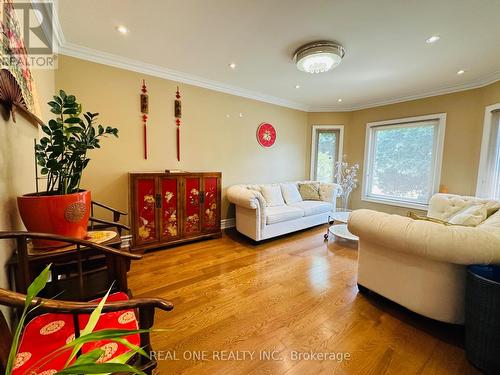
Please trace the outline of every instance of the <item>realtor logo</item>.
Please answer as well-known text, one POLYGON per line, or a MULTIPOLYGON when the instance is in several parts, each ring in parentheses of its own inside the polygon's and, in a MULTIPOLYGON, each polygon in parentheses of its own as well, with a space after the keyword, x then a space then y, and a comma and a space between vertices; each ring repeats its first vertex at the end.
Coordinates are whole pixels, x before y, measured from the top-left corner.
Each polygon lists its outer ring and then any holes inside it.
POLYGON ((0 0, 2 6, 1 11, 2 15, 1 19, 2 23, 1 27, 3 39, 2 44, 2 50, 4 57, 16 58, 26 60, 27 65, 33 68, 44 68, 55 69, 54 46, 54 32, 53 21, 54 17, 52 1, 22 2, 12 2, 12 0, 0 0))

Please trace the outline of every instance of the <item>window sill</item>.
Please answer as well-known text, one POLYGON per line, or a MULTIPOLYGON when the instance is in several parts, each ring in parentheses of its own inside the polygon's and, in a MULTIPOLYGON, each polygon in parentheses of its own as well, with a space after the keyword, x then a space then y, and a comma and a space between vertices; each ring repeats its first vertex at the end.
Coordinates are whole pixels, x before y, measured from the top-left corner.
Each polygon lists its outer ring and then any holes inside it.
POLYGON ((397 200, 387 199, 376 197, 364 196, 360 199, 363 201, 374 203, 382 204, 399 207, 418 209, 418 210, 427 211, 429 206, 426 204, 415 203, 406 201, 401 201, 397 200))

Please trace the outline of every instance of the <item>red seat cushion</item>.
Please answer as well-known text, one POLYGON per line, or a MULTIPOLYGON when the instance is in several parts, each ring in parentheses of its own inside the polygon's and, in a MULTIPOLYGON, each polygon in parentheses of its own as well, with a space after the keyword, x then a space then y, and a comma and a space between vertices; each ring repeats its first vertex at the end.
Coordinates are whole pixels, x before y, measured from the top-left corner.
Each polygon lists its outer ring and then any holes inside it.
MULTIPOLYGON (((71 350, 64 351, 60 356, 53 358, 44 364, 45 360, 38 362, 42 358, 62 347, 68 342, 74 339, 73 314, 50 314, 39 315, 26 324, 22 335, 13 373, 15 375, 27 374, 29 370, 38 375, 51 375, 62 369, 70 355, 71 350)), ((134 309, 105 313, 101 315, 94 331, 106 329, 139 329, 134 309)), ((125 345, 108 340, 101 341, 85 344, 82 349, 83 354, 99 347, 105 351, 98 361, 104 362, 129 350, 125 345)), ((120 292, 112 294, 108 297, 107 302, 124 301, 129 299, 125 293, 120 292)), ((139 333, 125 337, 130 343, 139 346, 140 342, 139 333)), ((90 315, 79 315, 79 322, 80 331, 84 328, 88 321, 90 315)), ((102 299, 91 301, 96 303, 102 299)))

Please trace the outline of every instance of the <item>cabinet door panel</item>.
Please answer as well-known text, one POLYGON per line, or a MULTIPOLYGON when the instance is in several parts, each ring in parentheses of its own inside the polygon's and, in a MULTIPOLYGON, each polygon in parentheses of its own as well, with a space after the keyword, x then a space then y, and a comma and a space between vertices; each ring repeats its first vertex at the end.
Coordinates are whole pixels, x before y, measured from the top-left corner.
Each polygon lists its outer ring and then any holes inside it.
POLYGON ((134 227, 136 228, 135 238, 137 244, 153 242, 157 240, 157 231, 156 208, 155 202, 156 184, 156 179, 144 177, 145 178, 137 178, 135 182, 135 209, 136 211, 134 227))
POLYGON ((179 238, 180 234, 179 217, 179 205, 180 201, 179 192, 179 184, 177 178, 160 178, 160 182, 161 206, 160 212, 161 234, 160 236, 162 240, 171 240, 179 238))
POLYGON ((201 229, 200 220, 200 199, 201 177, 186 177, 184 184, 185 203, 184 218, 183 222, 184 224, 184 235, 188 236, 195 234, 200 233, 201 229))
POLYGON ((219 229, 220 225, 220 212, 219 189, 220 189, 219 182, 219 178, 216 176, 205 176, 203 180, 204 189, 203 190, 204 194, 203 207, 203 231, 208 232, 215 231, 219 229))

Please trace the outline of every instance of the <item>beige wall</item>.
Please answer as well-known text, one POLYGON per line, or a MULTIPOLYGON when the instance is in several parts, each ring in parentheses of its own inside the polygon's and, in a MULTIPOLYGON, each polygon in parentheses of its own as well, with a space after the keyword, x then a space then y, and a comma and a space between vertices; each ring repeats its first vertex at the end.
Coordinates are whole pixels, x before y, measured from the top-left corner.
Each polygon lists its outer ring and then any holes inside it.
MULTIPOLYGON (((447 112, 446 129, 441 179, 441 183, 447 188, 450 193, 473 195, 475 192, 484 114, 484 106, 500 102, 500 81, 482 88, 389 105, 345 113, 308 113, 308 127, 317 124, 345 124, 344 152, 347 156, 347 162, 359 162, 361 166, 360 173, 360 182, 362 177, 363 170, 366 124, 370 122, 447 112)), ((352 194, 350 201, 350 208, 369 208, 394 213, 405 214, 409 209, 380 204, 361 201, 361 185, 352 194)), ((309 158, 310 143, 307 158, 309 158)))
MULTIPOLYGON (((482 107, 498 103, 500 102, 500 81, 497 81, 496 83, 489 85, 481 89, 482 95, 482 107)), ((484 113, 484 109, 483 107, 483 111, 484 113)))
MULTIPOLYGON (((102 149, 94 152, 90 156, 92 160, 84 174, 82 185, 91 190, 94 198, 118 208, 127 210, 128 188, 127 173, 131 171, 161 171, 165 169, 180 169, 192 171, 222 171, 224 189, 233 184, 249 182, 274 182, 305 178, 306 172, 303 159, 307 149, 306 136, 306 113, 188 85, 181 84, 183 112, 181 131, 181 162, 177 162, 175 144, 175 126, 173 114, 173 102, 177 83, 171 81, 64 56, 60 56, 56 80, 56 86, 76 95, 83 104, 85 110, 101 113, 100 119, 105 124, 120 128, 120 138, 104 140, 102 149), (140 85, 143 78, 147 81, 150 103, 149 130, 149 160, 143 160, 142 128, 139 104, 140 85), (265 121, 271 123, 277 128, 277 142, 271 149, 265 149, 258 145, 255 134, 258 124, 265 121)), ((235 217, 227 201, 223 196, 222 218, 235 217)))
MULTIPOLYGON (((19 230, 25 230, 18 214, 16 196, 35 191, 35 180, 33 146, 33 140, 38 137, 38 129, 23 118, 19 113, 16 117, 16 123, 13 122, 10 116, 5 110, 4 106, 0 106, 0 226, 0 230, 6 231, 19 230)), ((38 89, 39 97, 44 99, 53 92, 54 82, 54 71, 33 71, 36 85, 38 89)), ((14 243, 0 240, 0 288, 8 288, 7 271, 5 264, 11 255, 14 243)), ((40 115, 44 118, 45 112, 40 115)))
MULTIPOLYGON (((273 182, 303 178, 309 175, 310 165, 311 125, 344 125, 344 152, 349 162, 361 163, 360 178, 362 174, 366 123, 390 119, 445 112, 447 116, 441 183, 453 194, 474 194, 475 190, 482 132, 482 124, 485 106, 500 101, 500 82, 482 88, 351 112, 307 113, 187 85, 181 85, 183 105, 183 124, 181 128, 182 152, 181 162, 177 162, 175 155, 175 128, 173 114, 173 99, 176 83, 171 81, 60 55, 59 68, 56 74, 56 86, 77 95, 87 110, 101 112, 101 122, 120 128, 120 139, 104 140, 102 149, 91 154, 92 161, 84 174, 83 185, 92 191, 94 198, 124 210, 128 209, 128 192, 127 172, 132 171, 151 171, 169 169, 222 171, 224 190, 232 184, 250 182, 273 182), (138 98, 142 78, 146 78, 150 96, 149 139, 149 160, 142 158, 142 134, 138 98), (263 121, 273 122, 278 132, 278 142, 270 149, 262 149, 255 140, 256 126, 263 121)), ((363 207, 404 214, 408 209, 360 201, 360 187, 353 192, 350 205, 353 209, 363 207)), ((222 218, 234 217, 233 209, 223 196, 222 218)))

